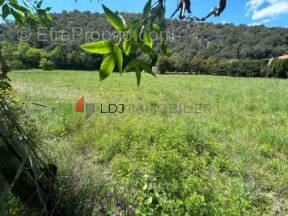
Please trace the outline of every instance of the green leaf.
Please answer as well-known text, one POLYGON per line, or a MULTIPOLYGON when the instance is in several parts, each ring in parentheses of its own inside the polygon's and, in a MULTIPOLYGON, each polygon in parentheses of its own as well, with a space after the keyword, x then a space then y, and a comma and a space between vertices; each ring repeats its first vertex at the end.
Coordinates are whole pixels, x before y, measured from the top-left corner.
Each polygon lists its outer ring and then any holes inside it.
POLYGON ((132 21, 127 24, 127 28, 130 29, 134 29, 139 28, 140 25, 141 27, 141 21, 139 20, 134 20, 132 21))
POLYGON ((164 40, 161 45, 161 48, 164 55, 167 55, 168 54, 166 42, 164 40))
POLYGON ((152 23, 152 29, 155 31, 160 32, 160 28, 156 23, 152 23))
POLYGON ((15 19, 18 24, 23 25, 24 24, 24 20, 22 19, 25 19, 21 16, 21 12, 19 11, 15 11, 15 10, 11 8, 11 10, 10 8, 11 13, 15 19))
POLYGON ((0 7, 4 2, 6 0, 0 0, 0 7))
POLYGON ((141 46, 141 50, 145 53, 151 56, 155 56, 156 54, 154 50, 150 47, 150 46, 145 45, 141 46))
POLYGON ((153 72, 152 67, 148 64, 146 62, 142 61, 141 63, 140 61, 140 67, 147 73, 155 77, 156 77, 156 74, 153 72))
POLYGON ((136 30, 134 31, 132 36, 133 40, 137 42, 138 41, 140 37, 140 33, 141 29, 140 28, 136 28, 138 29, 134 29, 136 30))
POLYGON ((96 42, 88 43, 80 46, 80 47, 86 51, 93 53, 100 54, 106 54, 110 53, 113 49, 113 43, 110 41, 100 41, 96 42))
POLYGON ((125 28, 126 25, 126 21, 124 17, 120 14, 117 14, 121 19, 124 25, 125 28))
POLYGON ((117 65, 117 67, 120 73, 122 73, 123 67, 123 57, 121 48, 117 45, 114 47, 114 52, 115 58, 117 65))
POLYGON ((139 47, 137 43, 132 41, 131 44, 131 52, 136 52, 139 48, 139 47))
POLYGON ((25 14, 29 13, 29 10, 28 9, 24 7, 19 5, 15 5, 14 8, 15 8, 23 13, 27 13, 25 14))
POLYGON ((169 54, 167 52, 167 46, 166 41, 167 43, 167 36, 165 32, 164 34, 162 34, 161 44, 161 48, 164 55, 165 55, 169 54))
POLYGON ((37 8, 41 8, 41 6, 43 2, 43 0, 42 0, 38 2, 36 6, 37 8))
POLYGON ((136 69, 138 67, 137 63, 138 59, 133 59, 135 60, 130 61, 125 68, 125 71, 129 72, 130 71, 133 69, 136 69))
POLYGON ((135 70, 139 69, 143 70, 147 73, 156 77, 156 75, 152 70, 152 66, 147 63, 144 61, 140 59, 135 59, 131 61, 127 64, 127 65, 125 69, 125 71, 131 71, 133 69, 137 69, 135 70))
POLYGON ((136 72, 137 86, 139 87, 140 86, 141 78, 141 72, 139 68, 138 69, 137 67, 136 72))
POLYGON ((121 32, 125 31, 125 25, 122 20, 120 16, 118 16, 118 14, 113 12, 108 8, 104 5, 102 5, 104 11, 108 22, 118 31, 121 32))
POLYGON ((152 48, 153 46, 153 41, 151 39, 149 33, 151 32, 145 32, 144 35, 144 43, 148 46, 152 48))
POLYGON ((115 59, 113 55, 108 55, 103 61, 101 65, 99 74, 100 78, 101 81, 107 78, 113 71, 115 67, 116 61, 115 63, 115 59))
POLYGON ((3 4, 2 11, 2 15, 3 21, 10 13, 10 9, 8 5, 6 3, 4 6, 3 4))
POLYGON ((152 4, 152 0, 148 0, 144 8, 143 12, 144 16, 147 16, 149 13, 151 9, 152 4))
POLYGON ((132 43, 130 39, 130 35, 126 35, 126 36, 123 43, 123 49, 126 55, 127 55, 128 57, 131 52, 131 43, 132 43))
POLYGON ((1 81, 0 84, 0 89, 7 90, 5 89, 10 89, 11 87, 10 83, 5 81, 1 81))

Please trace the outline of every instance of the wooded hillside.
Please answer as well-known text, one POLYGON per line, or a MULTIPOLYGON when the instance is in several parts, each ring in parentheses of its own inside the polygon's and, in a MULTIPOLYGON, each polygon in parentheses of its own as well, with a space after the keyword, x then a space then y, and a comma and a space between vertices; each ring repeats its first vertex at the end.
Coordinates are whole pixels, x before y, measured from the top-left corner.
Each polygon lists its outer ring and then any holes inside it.
MULTIPOLYGON (((206 57, 214 56, 227 59, 252 58, 256 59, 269 58, 281 55, 288 52, 288 29, 282 28, 268 28, 264 26, 248 26, 244 25, 236 26, 232 24, 216 24, 206 23, 194 24, 190 22, 186 22, 175 20, 168 20, 168 28, 171 33, 172 38, 169 42, 169 48, 180 55, 187 56, 193 56, 197 54, 206 57)), ((36 40, 38 35, 33 33, 29 42, 33 46, 50 50, 60 45, 65 52, 69 52, 78 48, 80 44, 92 38, 90 33, 96 31, 107 36, 107 31, 112 32, 112 28, 108 24, 102 14, 97 13, 73 11, 74 12, 63 12, 59 14, 53 14, 55 24, 53 28, 51 36, 45 38, 50 40, 46 42, 36 40), (71 39, 65 41, 61 40, 59 31, 63 31, 71 39), (83 31, 81 36, 76 36, 82 33, 79 31, 83 31), (73 39, 73 28, 75 37, 73 39), (82 30, 76 29, 81 28, 82 30)), ((15 44, 18 40, 18 28, 12 24, 7 24, 2 27, 1 38, 15 44)), ((134 18, 140 15, 136 14, 124 14, 124 18, 134 18)), ((46 32, 42 28, 41 32, 46 32)), ((96 33, 93 38, 97 38, 96 33)))

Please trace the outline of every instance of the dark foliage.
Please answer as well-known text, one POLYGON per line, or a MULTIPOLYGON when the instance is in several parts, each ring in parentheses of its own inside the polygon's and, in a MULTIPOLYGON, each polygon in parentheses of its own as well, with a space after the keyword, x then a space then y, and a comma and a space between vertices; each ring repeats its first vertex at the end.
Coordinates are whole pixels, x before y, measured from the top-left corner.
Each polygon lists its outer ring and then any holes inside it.
POLYGON ((268 72, 268 76, 271 77, 287 78, 288 76, 288 59, 285 60, 281 59, 274 59, 269 66, 268 72))
MULTIPOLYGON (((232 24, 221 24, 201 23, 197 24, 175 20, 168 20, 168 45, 170 52, 175 54, 169 57, 159 57, 158 61, 158 65, 161 72, 172 71, 206 74, 240 76, 259 77, 267 75, 265 71, 266 61, 260 59, 266 59, 282 55, 288 51, 288 29, 282 28, 267 28, 263 26, 248 26, 244 25, 236 26, 232 24)), ((37 36, 37 30, 32 30, 31 39, 26 43, 19 43, 18 36, 19 28, 10 22, 2 25, 1 39, 9 42, 2 44, 4 53, 10 61, 12 66, 16 68, 23 66, 24 68, 39 67, 42 58, 42 66, 45 62, 53 65, 47 65, 56 69, 94 70, 98 70, 104 57, 98 55, 86 53, 79 48, 79 45, 89 41, 106 40, 114 34, 113 30, 102 14, 96 13, 74 11, 70 12, 63 11, 61 14, 52 14, 55 24, 49 33, 48 29, 39 28, 37 36)), ((132 20, 140 16, 137 14, 123 14, 126 20, 132 20)), ((127 58, 123 60, 127 63, 127 58)))
MULTIPOLYGON (((197 55, 202 55, 206 57, 215 56, 222 58, 227 58, 231 59, 248 58, 260 59, 278 56, 288 51, 288 29, 282 28, 267 28, 263 26, 248 26, 244 25, 236 26, 232 24, 216 24, 206 23, 194 24, 191 22, 186 22, 175 20, 168 20, 168 28, 170 35, 169 47, 174 53, 188 54, 191 56, 197 55)), ((63 11, 61 14, 52 14, 55 24, 50 35, 45 28, 39 29, 41 41, 37 40, 37 33, 33 33, 29 42, 33 47, 50 50, 60 46, 64 53, 68 53, 72 50, 77 51, 80 44, 90 41, 96 40, 100 37, 108 37, 108 32, 114 31, 109 25, 102 14, 86 12, 82 13, 78 11, 68 12, 63 11)), ((17 33, 19 28, 12 24, 7 24, 2 26, 2 38, 10 42, 15 43, 18 39, 17 33)), ((140 15, 134 14, 125 14, 124 16, 128 21, 135 18, 140 15)))

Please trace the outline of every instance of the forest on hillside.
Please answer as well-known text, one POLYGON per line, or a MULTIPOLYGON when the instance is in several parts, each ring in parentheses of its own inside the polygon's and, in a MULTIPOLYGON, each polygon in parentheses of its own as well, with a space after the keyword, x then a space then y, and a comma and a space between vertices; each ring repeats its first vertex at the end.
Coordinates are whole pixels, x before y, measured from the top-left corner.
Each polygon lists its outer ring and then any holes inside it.
MULTIPOLYGON (((213 56, 232 59, 235 58, 251 58, 256 59, 269 58, 281 55, 288 52, 288 29, 284 28, 268 28, 264 26, 248 26, 244 25, 236 26, 232 24, 223 24, 201 23, 195 24, 191 22, 185 22, 174 19, 175 20, 168 20, 168 29, 172 38, 169 42, 169 48, 174 52, 184 55, 202 55, 206 57, 213 56)), ((68 32, 71 37, 73 29, 80 28, 85 32, 79 37, 76 36, 73 40, 63 42, 55 40, 55 33, 47 42, 37 41, 37 34, 32 34, 31 38, 28 42, 33 46, 37 48, 46 49, 50 50, 60 45, 64 50, 68 52, 75 49, 84 42, 86 42, 84 33, 95 31, 102 33, 108 31, 112 32, 112 29, 105 19, 104 15, 97 13, 75 11, 71 12, 64 11, 58 14, 52 14, 55 24, 52 31, 63 31, 68 32)), ((7 23, 1 26, 1 38, 15 44, 18 40, 18 27, 10 23, 7 23)), ((133 14, 124 14, 123 16, 128 20, 141 15, 133 14)))
MULTIPOLYGON (((267 59, 288 53, 288 29, 284 28, 268 28, 264 26, 248 26, 244 25, 236 26, 231 24, 194 23, 186 21, 168 20, 168 39, 169 57, 158 57, 158 65, 164 65, 160 71, 190 72, 193 73, 227 75, 246 76, 268 76, 265 67, 267 65, 267 59), (241 71, 231 72, 231 68, 234 69, 236 65, 230 64, 236 60, 245 62, 238 62, 236 66, 241 71)), ((1 26, 1 36, 3 51, 13 68, 18 69, 26 68, 67 69, 98 70, 102 60, 102 56, 87 53, 80 49, 79 45, 92 41, 112 38, 114 33, 112 28, 107 22, 103 14, 87 12, 75 11, 71 12, 65 12, 52 14, 54 22, 53 28, 49 30, 46 28, 30 29, 31 33, 25 38, 25 43, 20 40, 23 36, 23 30, 12 23, 7 22, 1 26)), ((131 20, 141 16, 140 14, 122 14, 128 22, 131 20)), ((157 61, 157 55, 152 63, 155 65, 157 61)))

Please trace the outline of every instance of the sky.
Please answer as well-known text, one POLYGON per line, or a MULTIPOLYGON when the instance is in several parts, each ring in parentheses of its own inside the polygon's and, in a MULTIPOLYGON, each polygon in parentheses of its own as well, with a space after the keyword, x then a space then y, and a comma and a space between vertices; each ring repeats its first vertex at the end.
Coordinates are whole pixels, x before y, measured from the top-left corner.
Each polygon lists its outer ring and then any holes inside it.
MULTIPOLYGON (((220 23, 233 23, 236 25, 242 24, 251 25, 260 25, 262 24, 269 27, 288 27, 288 0, 227 0, 227 7, 223 14, 217 18, 213 17, 208 20, 209 22, 220 23)), ((76 3, 75 0, 44 0, 44 5, 52 7, 52 12, 60 12, 64 10, 69 11, 75 10, 84 11, 98 12, 102 13, 101 5, 98 0, 78 0, 76 3)), ((111 9, 121 12, 141 12, 145 4, 146 0, 103 0, 102 2, 111 9)), ((191 0, 192 15, 200 17, 205 16, 218 4, 218 0, 191 0)), ((168 18, 172 14, 176 7, 178 0, 167 0, 167 10, 166 15, 168 18)))

